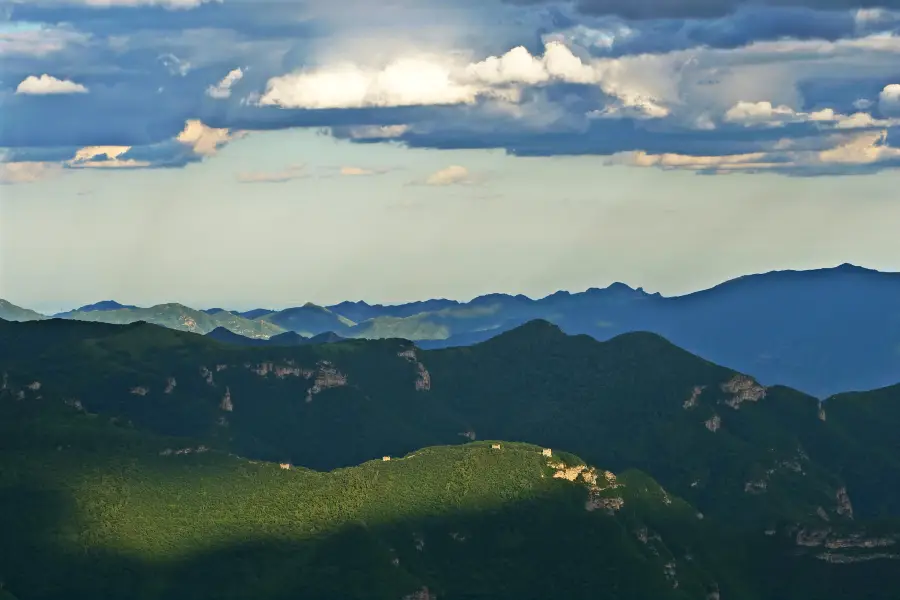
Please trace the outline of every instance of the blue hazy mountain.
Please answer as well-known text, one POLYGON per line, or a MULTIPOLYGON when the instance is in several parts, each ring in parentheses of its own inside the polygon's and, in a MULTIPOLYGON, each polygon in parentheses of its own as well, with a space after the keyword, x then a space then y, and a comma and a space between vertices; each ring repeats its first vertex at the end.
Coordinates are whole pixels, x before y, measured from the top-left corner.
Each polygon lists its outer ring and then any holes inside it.
POLYGON ((138 307, 131 305, 122 304, 113 300, 106 300, 82 306, 76 309, 59 313, 52 315, 54 317, 65 318, 76 312, 85 312, 108 311, 122 309, 133 309, 138 307))
MULTIPOLYGON (((342 338, 405 338, 424 348, 462 346, 480 342, 535 319, 544 319, 572 334, 587 334, 601 341, 632 331, 652 331, 695 354, 754 376, 767 384, 781 383, 823 398, 839 392, 877 388, 900 382, 900 273, 881 272, 844 263, 838 267, 803 271, 777 271, 740 277, 701 291, 670 298, 619 283, 578 293, 560 291, 538 300, 523 295, 489 294, 464 302, 439 298, 391 306, 350 301, 324 307, 311 304, 279 310, 261 308, 233 313, 275 330, 286 330, 307 338, 330 332, 342 338)), ((100 318, 96 311, 117 309, 118 303, 107 301, 90 305, 92 321, 100 318)), ((223 309, 206 309, 207 314, 219 313, 223 309)))
POLYGON ((501 294, 478 297, 468 303, 400 318, 385 314, 360 323, 349 334, 361 337, 407 337, 425 349, 474 344, 538 317, 555 323, 568 333, 584 333, 602 341, 630 331, 653 331, 695 354, 758 377, 762 382, 785 384, 821 397, 844 391, 882 387, 900 381, 900 274, 881 272, 845 264, 834 268, 803 271, 779 271, 737 278, 703 291, 676 297, 664 297, 618 283, 603 289, 590 289, 582 293, 559 292, 538 300, 501 294))

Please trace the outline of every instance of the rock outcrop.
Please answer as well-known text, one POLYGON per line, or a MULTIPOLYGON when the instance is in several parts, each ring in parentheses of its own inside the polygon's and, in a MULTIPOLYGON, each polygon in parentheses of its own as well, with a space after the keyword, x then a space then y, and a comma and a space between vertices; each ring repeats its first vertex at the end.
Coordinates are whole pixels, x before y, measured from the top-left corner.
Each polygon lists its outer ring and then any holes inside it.
POLYGON ((229 412, 233 412, 233 403, 229 388, 226 385, 226 390, 224 395, 220 403, 219 407, 222 411, 229 412))
POLYGON ((760 494, 765 493, 768 487, 768 482, 765 480, 754 480, 745 482, 744 489, 745 493, 753 494, 756 495, 760 494))
POLYGON ((730 394, 732 396, 722 402, 735 410, 739 410, 741 404, 745 402, 756 402, 765 397, 767 393, 767 389, 748 376, 738 374, 731 379, 720 386, 723 392, 730 394))
POLYGON ((622 486, 617 481, 615 474, 609 471, 598 472, 595 468, 580 465, 568 466, 561 462, 548 464, 554 469, 553 478, 563 479, 574 482, 580 479, 587 487, 589 492, 589 497, 585 504, 585 510, 592 511, 602 508, 611 514, 620 509, 624 504, 624 499, 618 496, 610 496, 603 492, 622 486))
POLYGON ((701 386, 694 386, 691 393, 690 397, 684 401, 683 408, 686 410, 694 408, 698 405, 700 396, 706 387, 705 385, 701 386))
POLYGON ((65 405, 73 408, 79 412, 85 412, 84 408, 81 401, 77 399, 67 399, 63 401, 65 405))
POLYGON ((307 391, 306 402, 311 402, 314 395, 318 394, 327 389, 346 386, 348 380, 347 376, 339 371, 328 361, 323 360, 318 363, 313 386, 307 391))
POLYGON ((251 371, 260 376, 264 377, 272 372, 278 379, 283 379, 287 377, 301 377, 308 379, 314 375, 314 371, 310 369, 306 369, 289 364, 281 365, 276 365, 271 362, 265 362, 257 365, 249 367, 251 371))
POLYGON ((160 456, 185 455, 195 453, 204 453, 209 451, 209 448, 203 445, 195 447, 188 447, 179 449, 175 449, 167 448, 159 453, 160 456))
POLYGON ((845 516, 851 519, 855 518, 851 501, 851 500, 845 487, 840 487, 836 492, 836 511, 838 515, 845 516))
POLYGON ((418 358, 416 348, 409 348, 398 352, 397 355, 407 361, 416 365, 417 373, 417 378, 415 382, 415 389, 418 391, 429 391, 431 388, 431 379, 430 374, 422 363, 418 358))
POLYGON ((429 590, 427 587, 423 587, 418 590, 407 595, 403 596, 402 600, 437 600, 437 596, 429 592, 429 590))

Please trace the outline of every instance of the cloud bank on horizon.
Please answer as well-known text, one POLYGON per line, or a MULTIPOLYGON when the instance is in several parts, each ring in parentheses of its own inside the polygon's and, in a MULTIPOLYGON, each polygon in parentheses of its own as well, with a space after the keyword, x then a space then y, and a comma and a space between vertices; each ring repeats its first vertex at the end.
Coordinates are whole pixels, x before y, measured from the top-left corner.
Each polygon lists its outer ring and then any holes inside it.
MULTIPOLYGON (((562 1, 520 0, 341 0, 0 0, 0 104, 0 183, 25 183, 56 176, 72 168, 171 168, 213 158, 219 148, 253 132, 300 127, 321 129, 336 137, 363 144, 393 143, 433 149, 496 148, 520 156, 593 155, 602 163, 694 171, 706 174, 775 172, 787 175, 834 175, 871 173, 900 166, 900 0, 584 0, 562 1)), ((243 182, 278 182, 304 176, 302 169, 273 166, 272 172, 240 175, 243 182)), ((471 181, 464 167, 450 167, 427 182, 438 186, 471 181)))

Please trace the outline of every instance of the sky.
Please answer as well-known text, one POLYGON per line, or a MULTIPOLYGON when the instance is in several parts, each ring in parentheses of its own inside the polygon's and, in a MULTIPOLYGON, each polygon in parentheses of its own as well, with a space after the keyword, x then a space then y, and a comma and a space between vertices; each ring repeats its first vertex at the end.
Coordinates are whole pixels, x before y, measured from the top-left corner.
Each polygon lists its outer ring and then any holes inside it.
POLYGON ((0 0, 0 298, 50 312, 109 298, 145 306, 165 302, 241 309, 356 300, 393 303, 436 297, 465 300, 493 291, 541 297, 560 289, 578 291, 619 281, 665 295, 682 295, 746 273, 831 266, 846 262, 884 270, 900 270, 900 0, 550 0, 0 0))

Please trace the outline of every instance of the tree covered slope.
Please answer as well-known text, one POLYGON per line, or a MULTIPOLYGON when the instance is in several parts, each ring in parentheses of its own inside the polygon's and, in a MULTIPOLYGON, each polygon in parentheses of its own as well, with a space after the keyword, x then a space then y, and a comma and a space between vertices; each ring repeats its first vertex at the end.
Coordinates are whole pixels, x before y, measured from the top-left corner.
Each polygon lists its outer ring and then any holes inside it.
MULTIPOLYGON (((821 599, 821 590, 829 590, 829 598, 891 598, 888 586, 900 584, 889 558, 833 564, 819 546, 796 546, 791 537, 726 532, 641 472, 629 470, 614 476, 558 449, 549 456, 531 444, 489 441, 428 448, 327 473, 237 457, 189 439, 157 436, 46 397, 17 400, 6 389, 0 398, 2 466, 0 473, 0 575, 5 590, 20 599, 193 598, 466 599, 571 598, 687 600, 697 598, 821 599)), ((867 540, 885 540, 891 534, 883 529, 866 531, 867 540)), ((857 556, 876 556, 882 548, 849 549, 857 556)))
MULTIPOLYGON (((59 320, 0 324, 2 395, 4 515, 28 514, 15 539, 45 556, 16 559, 72 565, 55 588, 30 595, 7 585, 18 598, 60 598, 87 560, 91 576, 167 599, 185 570, 228 565, 202 589, 236 597, 347 597, 398 598, 425 587, 442 598, 553 597, 548 586, 568 582, 566 598, 702 598, 719 587, 727 598, 888 598, 897 581, 900 466, 894 434, 900 421, 900 387, 834 397, 824 402, 787 388, 761 386, 752 379, 699 358, 650 333, 630 333, 602 343, 587 336, 567 336, 548 322, 534 321, 477 346, 423 352, 404 339, 361 340, 288 347, 243 347, 143 323, 122 326, 59 320), (561 454, 568 465, 585 464, 616 472, 625 489, 593 490, 582 474, 566 488, 551 465, 561 454), (402 553, 402 540, 437 526, 443 554, 402 553), (463 531, 495 531, 477 544, 455 546, 463 531), (601 492, 623 499, 624 505, 609 507, 601 492), (480 440, 505 440, 498 454, 480 440), (610 571, 599 578, 586 574, 604 564, 610 571), (37 514, 50 504, 60 516, 37 514), (554 448, 554 458, 541 456, 541 447, 554 448), (628 512, 646 501, 657 508, 628 512), (202 445, 211 451, 178 453, 202 445)), ((87 597, 116 597, 92 579, 82 585, 87 597)), ((10 562, 1 574, 8 582, 20 564, 10 562)))

